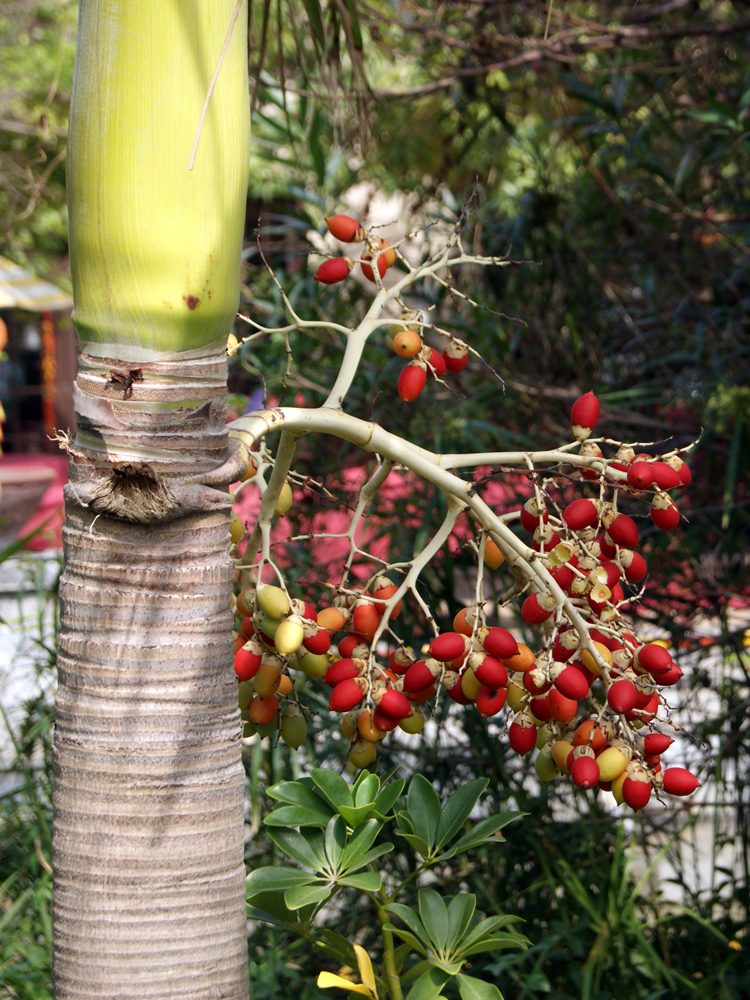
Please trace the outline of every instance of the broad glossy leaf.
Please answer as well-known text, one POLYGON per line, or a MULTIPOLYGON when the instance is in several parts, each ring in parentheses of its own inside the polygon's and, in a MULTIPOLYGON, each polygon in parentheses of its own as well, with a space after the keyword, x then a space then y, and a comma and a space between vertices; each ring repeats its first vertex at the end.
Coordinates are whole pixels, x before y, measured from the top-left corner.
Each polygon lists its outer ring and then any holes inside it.
POLYGON ((380 874, 376 872, 362 872, 342 877, 337 880, 337 885, 346 886, 369 892, 376 892, 381 888, 382 882, 380 874))
POLYGON ((318 810, 312 810, 304 806, 296 805, 283 805, 276 808, 264 818, 265 825, 269 827, 315 826, 324 828, 333 814, 332 810, 325 809, 325 805, 321 800, 320 804, 322 808, 318 810))
POLYGON ((467 950, 484 939, 494 936, 499 928, 509 922, 508 917, 502 916, 497 917, 490 917, 479 920, 464 937, 461 948, 462 953, 467 953, 467 950))
POLYGON ((359 865, 357 858, 368 852, 382 826, 382 822, 375 819, 370 819, 357 827, 349 838, 345 848, 341 867, 345 869, 355 863, 359 865))
POLYGON ((267 789, 268 796, 276 801, 313 808, 319 808, 331 813, 331 808, 327 802, 310 787, 309 779, 298 779, 300 780, 276 782, 267 789))
POLYGON ((314 876, 294 869, 272 866, 266 866, 255 870, 249 874, 246 880, 246 892, 248 896, 261 892, 270 891, 283 891, 291 887, 310 884, 314 880, 314 876))
POLYGON ((339 872, 347 839, 345 822, 340 815, 337 815, 328 822, 325 832, 325 852, 330 868, 332 872, 339 872))
POLYGON ((377 797, 380 789, 380 781, 377 775, 363 771, 353 786, 353 797, 355 806, 372 805, 377 797))
POLYGON ((300 864, 315 871, 323 871, 326 866, 326 858, 322 831, 315 829, 307 830, 304 834, 294 830, 273 828, 268 830, 268 836, 279 848, 300 864))
POLYGON ((470 926, 475 911, 476 901, 475 894, 461 893, 453 898, 448 906, 448 931, 446 949, 451 950, 457 946, 470 926))
POLYGON ((386 924, 385 929, 398 936, 407 943, 408 947, 416 951, 422 955, 427 955, 427 951, 423 943, 413 934, 409 931, 391 924, 386 924))
POLYGON ((428 888, 419 889, 418 896, 419 915, 425 929, 431 940, 435 950, 444 950, 447 944, 449 929, 449 924, 447 908, 443 899, 435 890, 428 888))
POLYGON ((427 857, 429 853, 429 848, 422 838, 414 834, 404 833, 401 831, 396 831, 397 834, 401 836, 423 857, 427 857))
POLYGON ((495 985, 460 973, 456 976, 456 980, 462 1000, 503 1000, 502 994, 495 985))
POLYGON ((389 903, 384 908, 387 912, 399 918, 425 945, 429 944, 428 936, 418 914, 413 909, 406 905, 397 903, 389 903))
POLYGON ((390 852, 393 848, 393 844, 387 843, 386 844, 378 845, 356 859, 352 859, 351 863, 344 867, 347 872, 356 870, 365 866, 385 854, 390 852))
POLYGON ((440 849, 450 842, 462 828, 480 796, 488 784, 488 779, 482 778, 468 782, 462 786, 448 798, 442 809, 436 833, 436 847, 440 849))
POLYGON ((373 811, 372 803, 360 806, 348 806, 342 805, 338 807, 338 812, 342 817, 350 828, 354 829, 361 824, 371 816, 373 811))
POLYGON ((327 899, 332 894, 332 890, 329 886, 315 885, 308 885, 288 889, 284 896, 285 902, 290 910, 296 910, 308 904, 321 902, 327 899))
POLYGON ((435 844, 435 837, 441 813, 440 798, 430 782, 420 774, 416 774, 411 780, 407 795, 407 809, 412 826, 416 834, 420 836, 427 846, 429 854, 435 844))
POLYGON ((402 792, 405 783, 403 779, 397 779, 381 789, 381 790, 375 801, 375 808, 380 816, 385 817, 398 799, 402 792))
POLYGON ((341 805, 352 807, 353 803, 350 785, 337 773, 327 768, 315 768, 310 772, 316 787, 322 792, 337 811, 341 805))
POLYGON ((440 995, 442 988, 451 977, 451 975, 433 966, 427 970, 415 981, 405 1000, 436 1000, 440 995))
POLYGON ((471 829, 451 846, 451 855, 463 852, 487 842, 492 841, 498 843, 503 842, 504 838, 494 836, 497 832, 515 820, 527 814, 522 812, 507 812, 488 817, 473 825, 471 829))
POLYGON ((465 949, 461 948, 461 954, 465 957, 483 952, 500 950, 507 948, 519 948, 524 949, 528 947, 530 941, 525 936, 518 934, 493 936, 480 939, 480 941, 465 949))

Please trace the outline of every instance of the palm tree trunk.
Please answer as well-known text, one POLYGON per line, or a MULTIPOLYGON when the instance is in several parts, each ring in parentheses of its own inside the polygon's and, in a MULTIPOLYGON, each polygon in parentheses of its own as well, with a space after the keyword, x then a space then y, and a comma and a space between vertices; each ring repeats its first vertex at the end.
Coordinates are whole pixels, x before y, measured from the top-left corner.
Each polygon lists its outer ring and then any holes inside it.
POLYGON ((190 160, 206 95, 235 10, 235 0, 167 0, 146 4, 117 0, 82 0, 69 145, 69 195, 76 326, 82 351, 76 391, 77 434, 70 450, 56 721, 53 866, 54 986, 56 1000, 247 997, 247 974, 243 850, 243 778, 231 640, 228 482, 238 477, 237 463, 227 448, 225 343, 239 299, 239 266, 246 186, 248 135, 245 29, 240 16, 221 66, 191 168, 190 160))

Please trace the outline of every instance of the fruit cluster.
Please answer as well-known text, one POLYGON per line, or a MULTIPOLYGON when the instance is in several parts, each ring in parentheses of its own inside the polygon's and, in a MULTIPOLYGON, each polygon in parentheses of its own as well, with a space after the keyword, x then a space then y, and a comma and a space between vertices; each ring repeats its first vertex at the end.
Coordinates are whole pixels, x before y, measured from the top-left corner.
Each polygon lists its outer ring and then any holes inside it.
MULTIPOLYGON (((667 531, 675 527, 652 513, 670 509, 669 490, 685 488, 691 480, 687 464, 676 454, 655 460, 623 445, 608 459, 588 439, 599 418, 599 404, 592 392, 584 394, 571 409, 573 435, 587 459, 581 466, 582 484, 595 479, 599 495, 555 506, 540 486, 518 513, 522 528, 531 533, 529 556, 541 569, 534 578, 535 591, 524 598, 519 612, 528 625, 542 626, 545 638, 536 653, 503 628, 488 625, 482 605, 460 609, 453 622, 453 631, 437 634, 419 657, 403 642, 381 656, 380 634, 391 634, 402 607, 399 588, 385 573, 374 577, 367 590, 347 589, 336 594, 332 606, 317 610, 307 602, 290 599, 282 588, 265 584, 243 590, 237 597, 235 669, 240 682, 239 703, 247 722, 246 734, 280 732, 282 740, 296 748, 305 740, 307 725, 292 679, 297 671, 330 687, 329 710, 342 715, 341 728, 351 742, 349 760, 361 768, 376 758, 376 747, 394 728, 417 734, 424 725, 424 707, 444 694, 460 705, 474 705, 484 719, 509 709, 508 742, 522 756, 537 748, 535 771, 543 782, 566 772, 577 787, 610 789, 617 800, 639 810, 655 789, 682 796, 698 788, 697 779, 682 767, 661 768, 661 755, 674 741, 656 728, 664 720, 664 691, 679 681, 682 672, 660 642, 640 642, 622 612, 630 599, 624 589, 641 582, 646 574, 636 522, 617 508, 622 494, 649 502, 653 523, 667 531)), ((485 566, 496 569, 505 559, 500 546, 487 535, 480 548, 485 566)))
MULTIPOLYGON (((418 314, 405 312, 393 332, 391 348, 398 356, 409 359, 399 376, 397 386, 400 397, 406 402, 416 399, 424 389, 428 378, 441 379, 447 372, 458 373, 466 367, 469 359, 469 349, 463 341, 453 338, 448 346, 440 352, 423 343, 421 333, 416 329, 418 314)), ((367 231, 357 220, 345 215, 334 215, 325 220, 330 233, 341 242, 350 243, 365 242, 365 248, 359 259, 363 275, 372 283, 379 283, 396 260, 396 253, 387 241, 367 231), (372 262, 376 261, 377 279, 373 270, 372 262)), ((335 284, 345 279, 352 271, 356 262, 352 257, 329 257, 317 269, 314 279, 325 284, 335 284)))

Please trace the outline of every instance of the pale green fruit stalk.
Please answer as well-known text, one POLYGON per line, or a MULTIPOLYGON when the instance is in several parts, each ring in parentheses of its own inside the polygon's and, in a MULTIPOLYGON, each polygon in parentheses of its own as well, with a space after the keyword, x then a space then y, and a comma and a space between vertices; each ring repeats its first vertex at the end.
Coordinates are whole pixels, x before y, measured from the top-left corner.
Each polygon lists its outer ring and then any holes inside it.
POLYGON ((228 483, 238 479, 248 464, 227 448, 225 342, 238 305, 240 253, 246 193, 248 136, 245 11, 237 18, 200 135, 193 170, 188 169, 205 99, 236 9, 234 0, 82 0, 69 135, 69 201, 76 324, 81 350, 75 396, 77 424, 67 487, 55 729, 53 984, 55 1000, 246 1000, 248 991, 243 851, 243 789, 237 683, 233 669, 228 483))

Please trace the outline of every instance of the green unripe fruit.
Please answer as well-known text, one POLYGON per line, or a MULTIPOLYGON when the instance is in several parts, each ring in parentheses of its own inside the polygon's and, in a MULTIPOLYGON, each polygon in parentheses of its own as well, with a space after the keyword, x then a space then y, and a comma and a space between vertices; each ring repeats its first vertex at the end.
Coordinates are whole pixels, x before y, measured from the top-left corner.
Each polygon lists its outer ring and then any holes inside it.
POLYGON ((401 730, 409 734, 418 734, 424 729, 424 718, 421 712, 415 707, 413 707, 412 715, 404 719, 400 720, 398 725, 401 730))
POLYGON ((244 725, 242 734, 243 738, 249 738, 256 735, 257 730, 255 724, 251 721, 247 721, 244 725))
POLYGON ((259 617, 258 623, 260 631, 270 638, 275 640, 276 633, 282 622, 266 615, 263 615, 259 617))
POLYGON ((304 651, 298 650, 296 657, 297 663, 300 669, 311 679, 318 679, 323 677, 327 671, 330 664, 325 654, 314 654, 308 651, 304 651))
POLYGON ((552 757, 551 752, 544 749, 537 755, 535 762, 535 771, 539 779, 543 782, 548 782, 554 779, 559 773, 552 757))
POLYGON ((307 723, 296 704, 287 708, 281 721, 280 732, 281 738, 287 745, 296 750, 305 740, 307 733, 307 723))
POLYGON ((257 604, 261 611, 271 619, 279 620, 285 617, 290 611, 290 605, 288 597, 282 589, 278 587, 270 585, 266 585, 259 590, 257 596, 257 604))
POLYGON ((250 684, 246 682, 240 682, 238 686, 238 707, 242 710, 248 709, 253 696, 253 690, 250 684))
POLYGON ((263 738, 264 738, 278 732, 279 726, 278 714, 270 722, 263 724, 259 724, 255 727, 258 734, 263 738))

